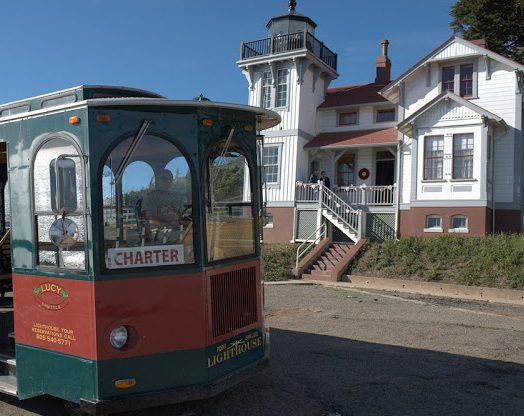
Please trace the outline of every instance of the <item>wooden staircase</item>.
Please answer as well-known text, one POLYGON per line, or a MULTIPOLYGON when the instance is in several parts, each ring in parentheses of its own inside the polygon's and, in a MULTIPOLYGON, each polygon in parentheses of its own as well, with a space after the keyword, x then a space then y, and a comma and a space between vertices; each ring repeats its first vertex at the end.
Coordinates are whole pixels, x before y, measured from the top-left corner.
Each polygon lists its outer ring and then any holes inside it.
POLYGON ((357 244, 341 243, 331 243, 311 264, 301 276, 304 279, 310 280, 331 281, 335 282, 339 280, 341 275, 346 269, 350 262, 360 249, 365 242, 365 239, 361 239, 357 244))

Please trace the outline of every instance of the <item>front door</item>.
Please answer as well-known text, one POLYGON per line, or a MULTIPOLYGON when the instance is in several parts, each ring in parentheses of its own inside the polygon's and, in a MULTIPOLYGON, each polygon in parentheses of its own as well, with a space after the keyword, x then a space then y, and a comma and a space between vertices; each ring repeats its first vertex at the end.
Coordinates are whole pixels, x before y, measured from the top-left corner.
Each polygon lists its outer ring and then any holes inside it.
POLYGON ((382 186, 393 185, 395 181, 395 159, 393 155, 388 151, 377 152, 376 159, 376 175, 375 186, 382 186))

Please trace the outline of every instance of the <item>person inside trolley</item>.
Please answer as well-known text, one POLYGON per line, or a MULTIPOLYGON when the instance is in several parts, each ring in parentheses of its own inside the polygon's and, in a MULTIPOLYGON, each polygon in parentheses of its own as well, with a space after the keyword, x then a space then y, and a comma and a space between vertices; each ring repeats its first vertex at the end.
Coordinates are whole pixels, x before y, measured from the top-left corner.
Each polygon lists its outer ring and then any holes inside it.
POLYGON ((144 195, 141 207, 143 215, 150 225, 151 237, 153 241, 166 243, 166 239, 172 240, 176 238, 179 228, 179 217, 180 215, 178 207, 179 203, 178 199, 171 189, 173 182, 173 175, 170 170, 165 169, 156 174, 155 179, 155 188, 144 195))

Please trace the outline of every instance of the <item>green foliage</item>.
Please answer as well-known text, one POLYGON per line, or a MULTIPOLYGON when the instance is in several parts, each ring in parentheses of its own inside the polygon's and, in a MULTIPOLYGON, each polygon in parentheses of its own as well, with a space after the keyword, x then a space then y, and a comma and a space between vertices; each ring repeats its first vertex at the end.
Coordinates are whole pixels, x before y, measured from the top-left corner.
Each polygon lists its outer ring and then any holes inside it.
POLYGON ((266 281, 281 281, 295 278, 293 277, 292 270, 295 265, 296 245, 292 244, 265 244, 262 246, 263 264, 263 279, 266 281))
POLYGON ((483 39, 487 41, 488 48, 502 55, 524 64, 524 0, 457 0, 450 13, 453 19, 450 25, 456 33, 468 40, 483 39))
POLYGON ((435 238, 415 237, 404 238, 399 241, 387 241, 382 244, 369 244, 364 252, 355 263, 351 273, 384 277, 406 279, 419 279, 429 281, 440 281, 459 284, 506 288, 513 288, 524 289, 524 235, 503 235, 480 237, 468 237, 457 235, 449 235, 435 238))
POLYGON ((245 159, 242 157, 231 158, 224 157, 216 159, 211 168, 211 175, 214 193, 214 201, 242 201, 243 197, 243 190, 245 159))

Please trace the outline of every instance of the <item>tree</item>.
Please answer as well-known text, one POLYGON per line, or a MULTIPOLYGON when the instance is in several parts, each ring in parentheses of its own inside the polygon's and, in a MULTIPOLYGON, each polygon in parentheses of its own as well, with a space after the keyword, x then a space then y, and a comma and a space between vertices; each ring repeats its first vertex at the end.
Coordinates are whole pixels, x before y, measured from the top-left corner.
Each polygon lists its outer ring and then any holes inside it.
POLYGON ((485 39, 489 49, 520 63, 524 63, 524 0, 457 0, 450 13, 453 19, 450 25, 456 33, 468 40, 485 39))

